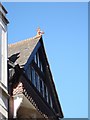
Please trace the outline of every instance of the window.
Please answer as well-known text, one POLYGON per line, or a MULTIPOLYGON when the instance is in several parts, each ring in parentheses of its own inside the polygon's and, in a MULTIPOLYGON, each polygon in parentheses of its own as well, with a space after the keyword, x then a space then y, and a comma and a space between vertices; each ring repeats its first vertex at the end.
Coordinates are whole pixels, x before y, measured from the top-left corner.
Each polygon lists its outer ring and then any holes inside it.
POLYGON ((43 68, 42 63, 40 59, 39 52, 37 52, 34 57, 34 61, 40 69, 43 73, 43 68))
POLYGON ((46 85, 44 83, 44 97, 46 100, 46 85))
POLYGON ((46 99, 48 103, 48 90, 46 86, 46 99))
POLYGON ((28 79, 31 80, 31 67, 29 66, 26 72, 27 74, 28 79))
POLYGON ((35 71, 35 85, 38 91, 39 90, 40 92, 40 85, 39 76, 35 71))
POLYGON ((42 80, 40 80, 40 91, 42 95, 43 93, 42 84, 42 80))
POLYGON ((53 107, 52 101, 52 97, 50 95, 50 106, 53 107))
POLYGON ((44 97, 44 85, 42 79, 40 79, 40 92, 44 97))
POLYGON ((43 73, 43 68, 41 60, 40 63, 40 69, 43 73))
POLYGON ((39 57, 39 53, 37 51, 37 62, 39 68, 40 66, 40 62, 39 57))
POLYGON ((37 58, 36 53, 34 57, 34 61, 37 65, 37 58))
POLYGON ((40 90, 40 77, 38 75, 38 79, 37 88, 39 92, 40 90))
POLYGON ((48 93, 48 102, 51 107, 52 105, 52 101, 50 93, 48 93))
POLYGON ((33 84, 34 86, 35 84, 35 71, 33 67, 31 67, 31 80, 33 84))
POLYGON ((41 70, 43 73, 43 67, 41 63, 41 70))
POLYGON ((29 66, 26 72, 28 77, 31 81, 32 83, 37 89, 45 99, 47 102, 47 104, 48 102, 50 106, 53 107, 52 98, 48 91, 48 89, 46 85, 43 81, 39 76, 37 72, 36 72, 34 68, 29 66))
POLYGON ((37 89, 38 83, 38 76, 36 72, 35 73, 35 85, 37 89))
POLYGON ((44 83, 44 97, 48 103, 48 90, 46 85, 44 83))
MULTIPOLYGON (((48 102, 50 106, 53 107, 52 98, 49 92, 48 93, 48 89, 46 85, 43 81, 39 76, 37 72, 35 71, 33 67, 29 66, 26 72, 27 74, 28 79, 31 80, 32 83, 37 89, 45 99, 47 102, 47 104, 48 102)), ((40 62, 39 61, 39 63, 40 63, 40 62)), ((42 68, 41 67, 41 69, 42 69, 42 68)))

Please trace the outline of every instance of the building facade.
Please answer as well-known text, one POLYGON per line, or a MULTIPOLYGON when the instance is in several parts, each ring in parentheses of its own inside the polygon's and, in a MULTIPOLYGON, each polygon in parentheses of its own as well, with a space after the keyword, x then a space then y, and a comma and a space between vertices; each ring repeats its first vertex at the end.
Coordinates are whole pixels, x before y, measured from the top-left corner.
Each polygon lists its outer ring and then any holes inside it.
POLYGON ((7 72, 7 24, 9 23, 6 17, 7 12, 5 8, 3 7, 1 3, 0 4, 0 118, 8 118, 8 97, 9 99, 8 92, 8 86, 7 79, 8 81, 7 72))

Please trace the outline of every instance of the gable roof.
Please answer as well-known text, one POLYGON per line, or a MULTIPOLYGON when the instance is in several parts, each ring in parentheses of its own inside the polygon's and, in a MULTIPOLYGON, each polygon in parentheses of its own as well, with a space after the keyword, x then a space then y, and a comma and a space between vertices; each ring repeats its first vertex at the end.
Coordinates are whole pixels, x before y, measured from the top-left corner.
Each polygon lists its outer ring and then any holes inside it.
POLYGON ((21 41, 13 44, 8 45, 8 56, 9 60, 13 62, 14 63, 16 63, 20 65, 20 66, 25 65, 25 64, 27 61, 29 57, 33 51, 35 47, 40 39, 40 37, 33 37, 35 38, 31 38, 24 40, 21 41))
MULTIPOLYGON (((34 50, 35 52, 35 48, 39 42, 40 41, 42 48, 44 52, 45 60, 47 64, 48 68, 47 66, 48 73, 50 80, 51 89, 52 89, 56 104, 58 110, 58 114, 60 117, 61 118, 65 117, 63 115, 63 114, 59 99, 58 98, 57 92, 55 88, 55 84, 54 83, 52 74, 50 68, 47 57, 44 47, 43 41, 41 35, 40 37, 36 37, 27 39, 16 43, 14 44, 9 45, 8 48, 8 56, 10 61, 15 62, 21 66, 27 64, 27 62, 30 56, 31 59, 31 55, 34 50)), ((34 57, 34 54, 33 55, 34 57)))

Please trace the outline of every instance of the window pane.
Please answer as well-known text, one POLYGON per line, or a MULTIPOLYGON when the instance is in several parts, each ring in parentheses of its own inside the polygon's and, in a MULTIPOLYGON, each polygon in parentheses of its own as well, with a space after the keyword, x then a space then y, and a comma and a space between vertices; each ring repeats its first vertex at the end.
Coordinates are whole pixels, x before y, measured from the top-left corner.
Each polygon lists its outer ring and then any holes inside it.
POLYGON ((40 86, 40 77, 38 75, 38 87, 39 93, 41 91, 40 86))
POLYGON ((53 107, 52 103, 52 99, 50 95, 50 106, 53 107))
POLYGON ((33 67, 31 67, 31 80, 34 86, 36 87, 39 92, 41 92, 42 87, 42 83, 41 86, 41 90, 40 87, 40 80, 39 76, 35 71, 33 67))
POLYGON ((32 79, 31 79, 34 86, 35 84, 35 72, 33 68, 32 67, 31 73, 32 79))
POLYGON ((40 90, 40 79, 38 74, 37 76, 37 88, 39 92, 40 90))
POLYGON ((48 102, 48 91, 46 85, 44 83, 44 96, 47 102, 48 102))
POLYGON ((40 79, 40 91, 44 98, 44 85, 42 79, 40 79))
POLYGON ((44 98, 44 83, 42 79, 42 86, 43 96, 44 98))
POLYGON ((48 103, 48 90, 46 86, 46 99, 48 103))
POLYGON ((50 106, 50 94, 48 92, 48 102, 50 106))
POLYGON ((40 67, 39 55, 38 51, 37 53, 37 57, 38 67, 40 67))
POLYGON ((38 76, 36 72, 35 73, 35 85, 37 89, 38 83, 38 76))
POLYGON ((44 96, 46 100, 46 85, 44 83, 44 96))
POLYGON ((43 72, 43 68, 42 63, 43 62, 39 61, 40 70, 43 72))
POLYGON ((40 67, 42 72, 43 72, 43 69, 42 62, 40 67))
POLYGON ((42 81, 40 79, 40 90, 41 94, 43 94, 42 87, 42 81))
POLYGON ((37 63, 37 58, 36 53, 34 57, 34 62, 37 63))
POLYGON ((28 79, 31 80, 31 67, 29 66, 26 72, 28 79))

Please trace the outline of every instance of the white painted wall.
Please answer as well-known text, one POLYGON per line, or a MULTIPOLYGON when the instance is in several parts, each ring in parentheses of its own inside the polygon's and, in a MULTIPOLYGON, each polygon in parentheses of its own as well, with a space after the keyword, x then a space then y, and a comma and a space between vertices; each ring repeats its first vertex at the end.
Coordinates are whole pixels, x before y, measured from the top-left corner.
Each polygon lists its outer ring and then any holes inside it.
MULTIPOLYGON (((2 17, 0 15, 0 113, 7 118, 8 118, 8 99, 7 92, 8 94, 7 90, 7 86, 8 88, 7 83, 7 25, 2 21, 2 17)), ((0 7, 0 10, 3 14, 5 17, 5 13, 2 9, 2 7, 0 7)), ((1 118, 3 117, 1 116, 0 116, 1 118)))
POLYGON ((0 82, 1 80, 1 25, 0 27, 0 82))
POLYGON ((0 18, 0 34, 1 38, 0 36, 1 49, 0 47, 1 53, 1 58, 0 56, 1 62, 1 66, 0 64, 1 68, 1 81, 7 88, 7 27, 6 26, 0 18))

